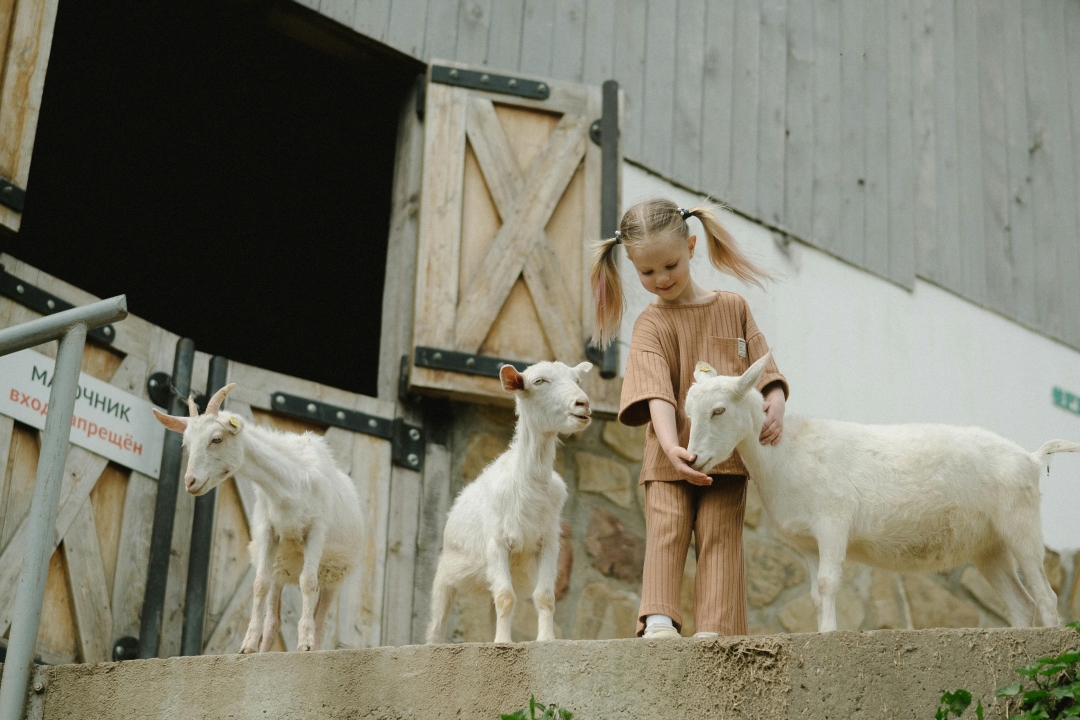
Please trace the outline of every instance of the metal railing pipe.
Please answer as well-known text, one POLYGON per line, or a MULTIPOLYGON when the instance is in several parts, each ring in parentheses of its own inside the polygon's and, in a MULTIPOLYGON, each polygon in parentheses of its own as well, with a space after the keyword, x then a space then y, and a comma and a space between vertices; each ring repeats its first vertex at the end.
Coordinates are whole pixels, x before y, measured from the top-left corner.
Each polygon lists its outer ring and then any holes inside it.
POLYGON ((0 354, 7 354, 60 338, 39 458, 32 502, 28 518, 27 536, 18 583, 0 693, 0 720, 20 720, 23 713, 39 627, 49 562, 52 553, 56 519, 84 346, 88 329, 118 321, 127 316, 125 296, 118 297, 63 312, 0 331, 0 354))

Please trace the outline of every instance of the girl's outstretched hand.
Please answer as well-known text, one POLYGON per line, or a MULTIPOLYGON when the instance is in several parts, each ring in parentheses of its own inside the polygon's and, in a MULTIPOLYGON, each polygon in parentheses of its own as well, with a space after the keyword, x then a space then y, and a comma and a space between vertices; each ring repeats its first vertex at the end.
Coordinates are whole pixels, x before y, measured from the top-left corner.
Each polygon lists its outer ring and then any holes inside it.
POLYGON ((782 387, 775 385, 766 396, 763 407, 766 417, 760 437, 761 445, 776 445, 782 437, 786 401, 782 387))
POLYGON ((692 484, 706 486, 711 485, 713 481, 711 477, 692 468, 690 464, 697 459, 695 455, 684 448, 676 446, 669 451, 665 451, 667 456, 678 473, 682 477, 692 484))

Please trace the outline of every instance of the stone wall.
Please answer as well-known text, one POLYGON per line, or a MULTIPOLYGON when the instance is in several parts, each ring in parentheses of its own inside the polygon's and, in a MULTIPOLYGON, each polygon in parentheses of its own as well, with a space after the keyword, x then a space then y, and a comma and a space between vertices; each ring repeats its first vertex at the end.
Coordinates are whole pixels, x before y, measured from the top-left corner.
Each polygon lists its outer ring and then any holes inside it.
MULTIPOLYGON (((569 496, 563 515, 563 543, 555 613, 556 637, 568 639, 609 639, 633 637, 640 596, 644 543, 643 488, 637 484, 644 441, 644 428, 628 428, 615 421, 595 421, 582 435, 567 439, 558 452, 556 468, 568 483, 569 496)), ((898 574, 848 563, 837 601, 839 630, 1005 627, 1003 602, 970 564, 942 574, 898 574)), ((808 573, 800 556, 773 538, 755 486, 750 482, 744 531, 747 597, 751 635, 816 631, 816 615, 809 593, 808 573)), ((452 484, 455 494, 507 448, 515 418, 511 409, 454 403, 452 484)), ((450 620, 448 640, 489 643, 494 636, 494 607, 489 594, 459 596, 450 620)), ((1049 578, 1059 596, 1059 610, 1066 621, 1080 618, 1080 584, 1075 580, 1079 557, 1062 557, 1048 549, 1046 563, 1049 578)), ((534 640, 537 617, 527 594, 518 601, 513 628, 514 640, 534 640)), ((693 635, 693 586, 695 566, 692 546, 685 569, 682 598, 685 635, 693 635)))

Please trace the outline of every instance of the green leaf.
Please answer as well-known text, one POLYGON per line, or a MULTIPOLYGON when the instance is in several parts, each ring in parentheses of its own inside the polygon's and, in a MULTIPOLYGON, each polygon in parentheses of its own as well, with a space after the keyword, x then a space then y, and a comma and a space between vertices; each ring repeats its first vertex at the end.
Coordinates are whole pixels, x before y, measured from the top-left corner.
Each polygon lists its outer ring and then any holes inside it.
POLYGON ((1063 699, 1065 698, 1080 699, 1080 682, 1072 682, 1072 683, 1060 686, 1051 690, 1052 694, 1056 697, 1063 699))
POLYGON ((942 695, 941 702, 947 705, 949 711, 958 716, 962 715, 970 704, 972 698, 971 693, 963 689, 958 689, 951 693, 947 692, 942 695))
POLYGON ((1015 669, 1016 672, 1023 677, 1028 678, 1035 678, 1039 670, 1043 666, 1039 663, 1034 663, 1015 669))
POLYGON ((516 712, 511 714, 504 714, 500 715, 500 720, 527 720, 527 716, 525 714, 525 709, 523 708, 516 712))
POLYGON ((1044 666, 1039 670, 1038 674, 1044 677, 1051 677, 1059 674, 1069 669, 1070 664, 1060 663, 1055 662, 1044 666))
POLYGON ((1022 693, 1023 688, 1021 683, 1016 683, 1011 685, 1000 688, 996 691, 995 696, 1000 697, 1012 697, 1022 693))
POLYGON ((980 699, 977 704, 976 711, 977 720, 984 720, 984 712, 982 704, 980 699))
POLYGON ((1080 651, 1069 651, 1057 656, 1056 660, 1063 663, 1074 664, 1080 662, 1080 651))
POLYGON ((1066 627, 1068 627, 1072 628, 1078 632, 1080 632, 1080 621, 1076 621, 1067 624, 1066 627))
POLYGON ((573 716, 572 712, 563 708, 559 708, 559 714, 560 720, 572 720, 573 716))
POLYGON ((535 712, 536 708, 536 703, 534 695, 530 695, 529 710, 530 708, 530 716, 531 720, 536 720, 535 712))

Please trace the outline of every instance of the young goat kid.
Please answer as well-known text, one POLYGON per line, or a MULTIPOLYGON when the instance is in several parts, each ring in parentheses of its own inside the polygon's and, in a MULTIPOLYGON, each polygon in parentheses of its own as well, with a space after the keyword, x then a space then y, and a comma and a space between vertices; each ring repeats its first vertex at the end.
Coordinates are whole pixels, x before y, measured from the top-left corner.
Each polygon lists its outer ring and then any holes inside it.
POLYGON ((811 575, 811 596, 818 610, 818 631, 836 630, 835 599, 845 558, 888 570, 930 572, 944 570, 971 560, 1005 601, 1011 626, 1028 626, 1038 619, 1045 625, 1059 625, 1056 597, 1044 573, 1039 501, 1039 470, 1052 453, 1080 451, 1080 444, 1052 439, 1034 453, 982 428, 924 424, 866 425, 823 419, 789 418, 781 442, 763 446, 757 441, 763 422, 762 395, 754 388, 768 360, 767 354, 739 377, 720 377, 708 363, 699 363, 685 403, 691 426, 688 450, 696 456, 694 467, 704 470, 729 457, 736 448, 759 489, 765 509, 781 535, 804 552, 811 575), (1017 576, 1018 563, 1035 598, 1028 593, 1017 576))
POLYGON ((319 647, 326 613, 343 579, 357 563, 363 526, 359 497, 351 479, 336 466, 325 440, 311 433, 291 434, 257 426, 235 414, 218 409, 235 384, 226 385, 211 398, 202 416, 189 398, 189 418, 175 417, 153 410, 158 420, 169 429, 183 434, 188 457, 185 485, 191 495, 201 496, 231 476, 242 473, 254 483, 256 498, 249 551, 256 572, 251 620, 240 653, 265 652, 271 647, 280 626, 280 597, 285 584, 299 584, 302 596, 302 611, 298 626, 298 650, 309 651, 319 647))
POLYGON ((516 598, 514 587, 531 590, 538 617, 537 641, 554 639, 553 615, 560 536, 560 515, 568 493, 563 479, 553 470, 558 436, 582 431, 590 422, 589 399, 580 386, 581 377, 593 367, 586 362, 571 368, 560 362, 540 362, 520 373, 511 365, 503 365, 499 372, 504 390, 514 393, 518 420, 511 446, 458 495, 449 513, 444 532, 443 548, 434 582, 428 643, 444 641, 446 619, 457 591, 467 586, 487 588, 493 594, 497 618, 495 643, 510 642, 512 617, 516 598))

